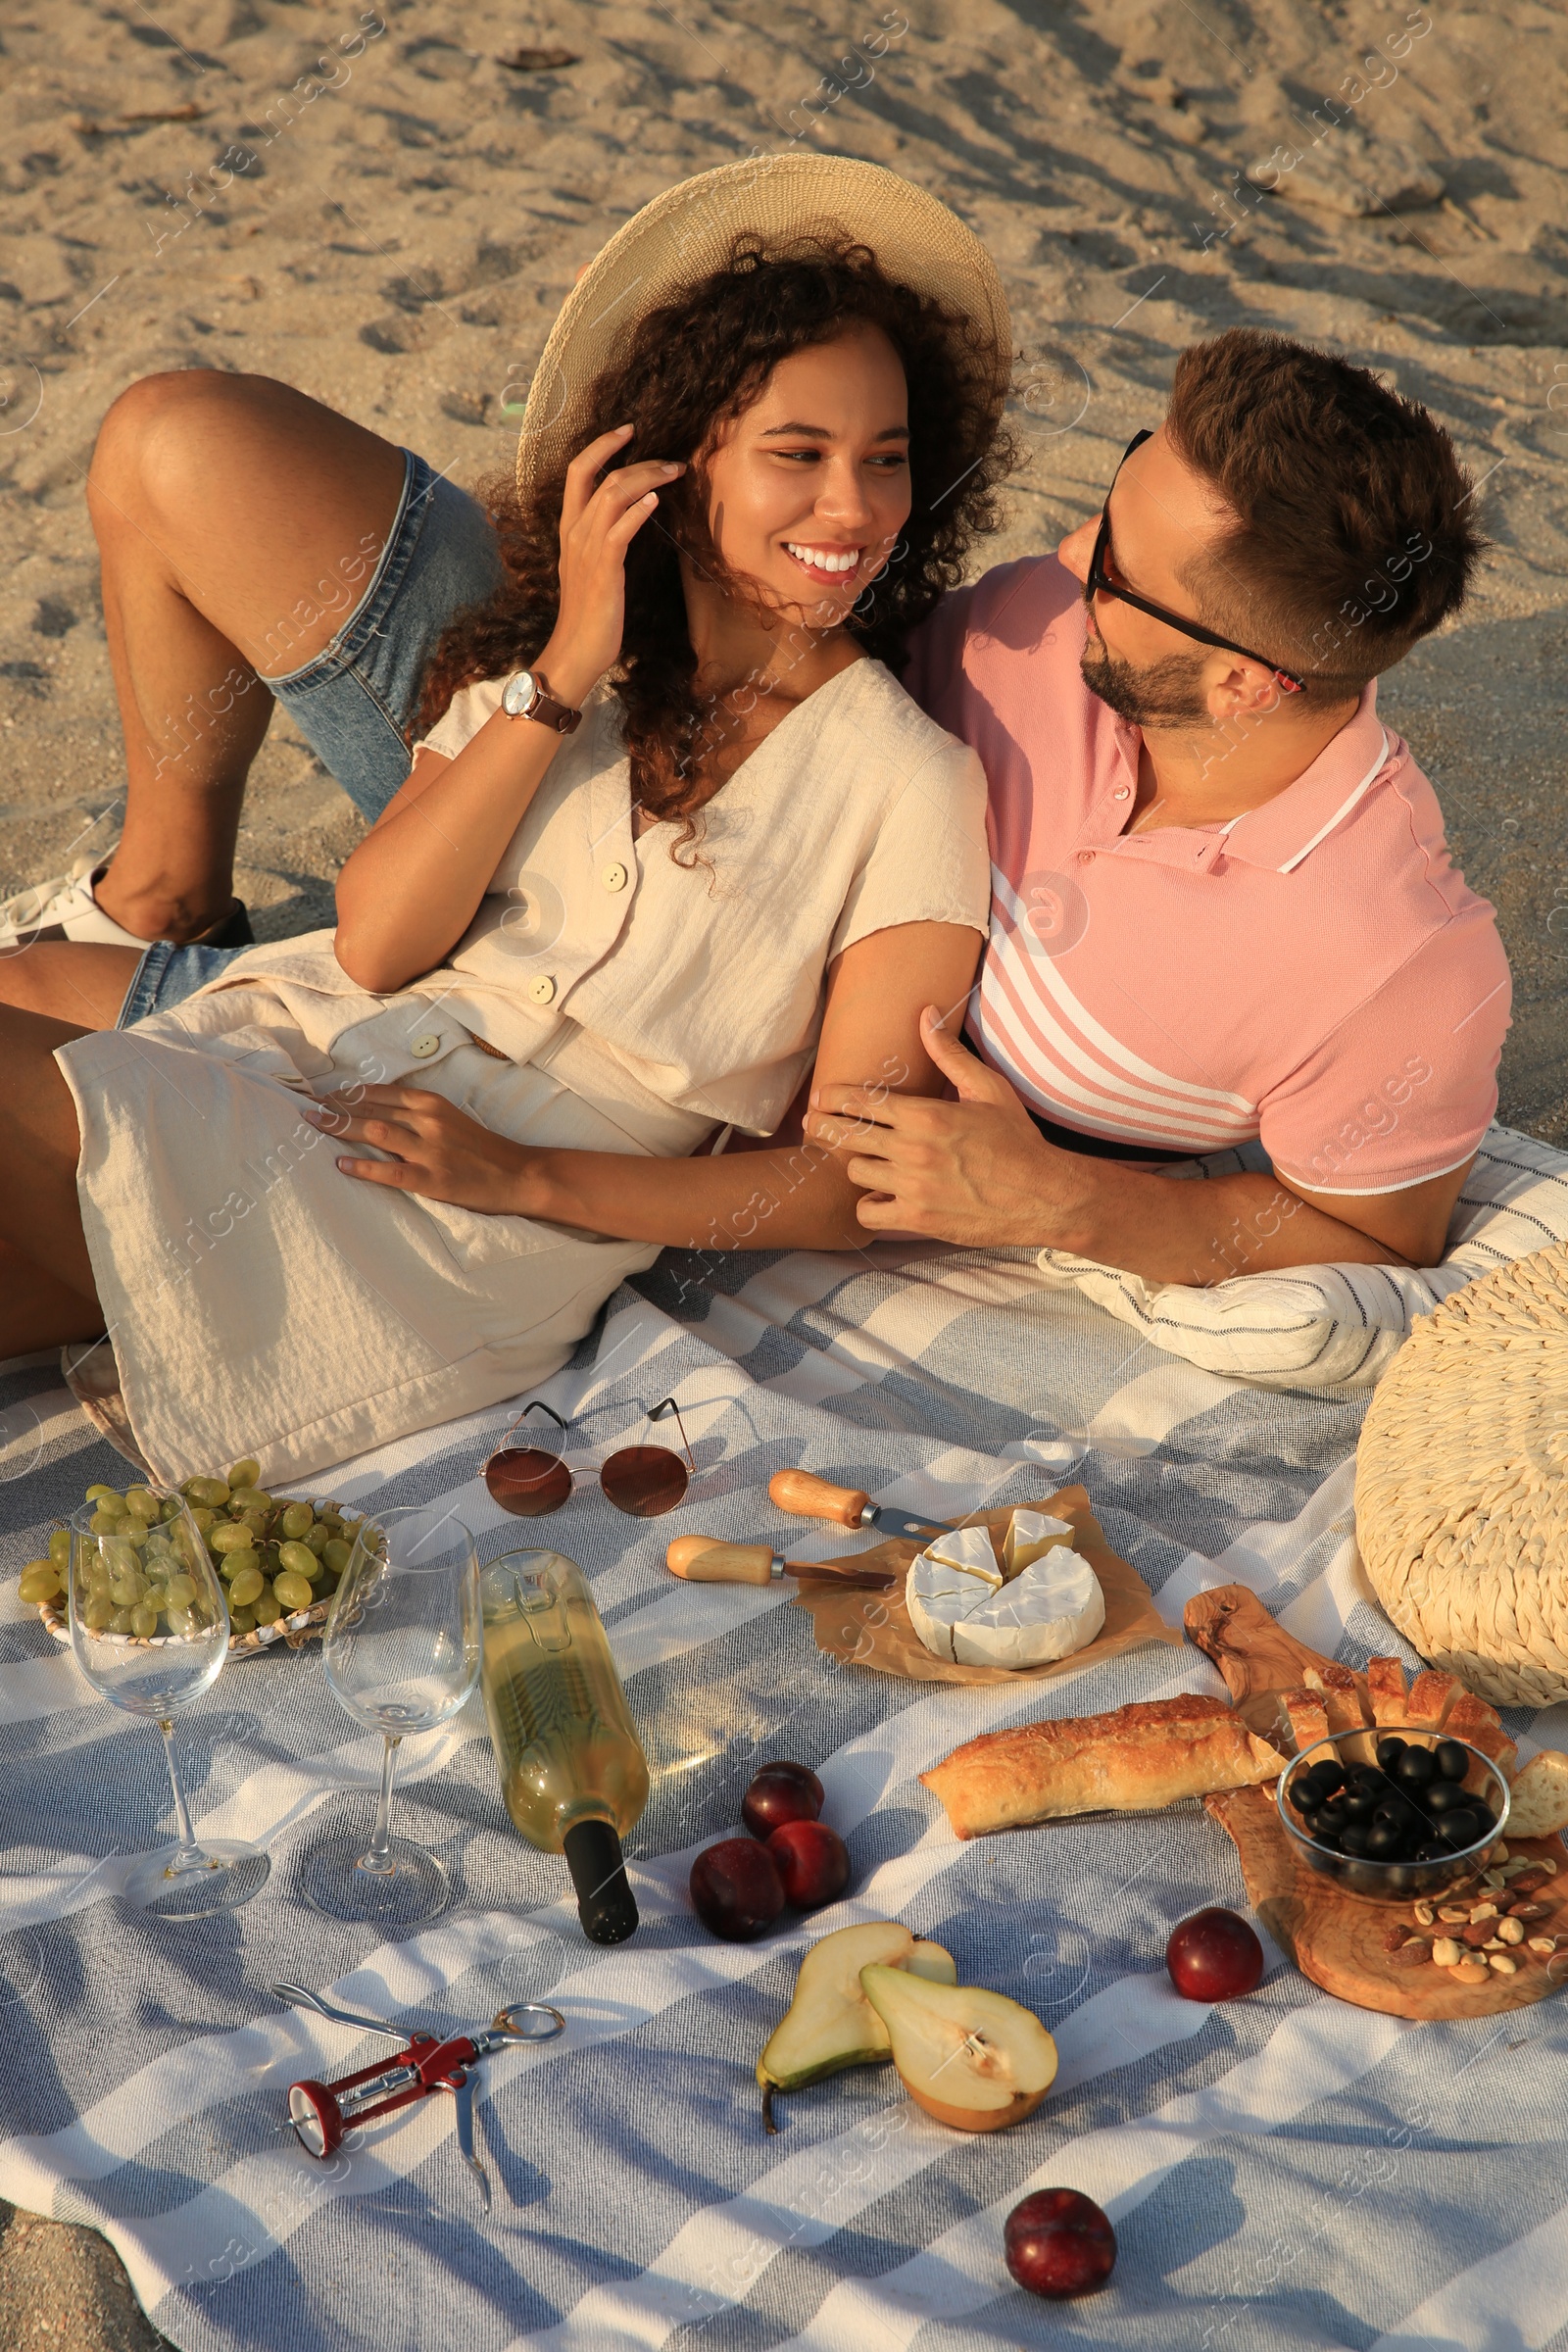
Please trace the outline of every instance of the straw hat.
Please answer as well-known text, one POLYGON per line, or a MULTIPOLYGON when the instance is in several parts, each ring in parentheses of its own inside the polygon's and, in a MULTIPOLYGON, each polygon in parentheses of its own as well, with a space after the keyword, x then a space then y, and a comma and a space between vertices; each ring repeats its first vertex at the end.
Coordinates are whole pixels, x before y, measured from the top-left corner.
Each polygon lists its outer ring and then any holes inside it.
POLYGON ((517 480, 523 493, 564 466, 591 434, 586 395, 637 320, 727 263, 735 236, 752 231, 773 245, 810 232, 845 233, 872 248, 888 275, 977 323, 993 346, 999 398, 1011 376, 1010 320, 999 275, 983 245, 946 205, 881 166, 856 160, 803 153, 755 158, 701 173, 655 198, 617 231, 565 299, 529 387, 517 452, 517 480))
POLYGON ((1355 1502, 1358 1546, 1371 1583, 1391 1618, 1422 1655, 1496 1705, 1550 1706, 1568 1697, 1568 1245, 1558 1243, 1479 1278, 1423 1316, 1377 1390, 1357 1448, 1355 1502))

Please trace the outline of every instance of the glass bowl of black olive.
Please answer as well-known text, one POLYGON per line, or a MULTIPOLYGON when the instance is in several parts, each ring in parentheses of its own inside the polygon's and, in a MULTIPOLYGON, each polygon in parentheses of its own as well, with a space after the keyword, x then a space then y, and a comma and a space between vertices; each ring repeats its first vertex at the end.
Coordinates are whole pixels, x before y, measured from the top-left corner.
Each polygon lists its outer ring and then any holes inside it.
POLYGON ((1493 1760, 1467 1743, 1422 1729, 1380 1726, 1332 1735, 1296 1757, 1278 1782, 1277 1806, 1287 1834, 1306 1864, 1352 1892, 1375 1899, 1401 1901, 1438 1892, 1480 1870, 1504 1830, 1509 1810, 1508 1785, 1493 1760))

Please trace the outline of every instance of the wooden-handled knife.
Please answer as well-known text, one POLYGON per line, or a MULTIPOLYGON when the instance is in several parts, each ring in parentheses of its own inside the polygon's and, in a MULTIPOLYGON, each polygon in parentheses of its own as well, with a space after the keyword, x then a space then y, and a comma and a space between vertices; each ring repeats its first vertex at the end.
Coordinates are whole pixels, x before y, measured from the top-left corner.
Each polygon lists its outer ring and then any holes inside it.
POLYGON ((776 1506, 785 1513, 830 1521, 852 1529, 874 1529, 881 1533, 924 1544, 933 1534, 953 1531, 961 1524, 909 1514, 894 1506, 872 1504, 866 1492, 836 1486, 807 1471, 787 1469, 775 1473, 769 1482, 768 1494, 776 1506))
POLYGON ((672 1573, 686 1581, 714 1582, 766 1586, 788 1575, 806 1581, 851 1588, 884 1590, 903 1580, 896 1571, 856 1569, 829 1562, 798 1562, 786 1560, 765 1544, 738 1544, 699 1536, 688 1536, 672 1540, 666 1549, 666 1564, 672 1573))

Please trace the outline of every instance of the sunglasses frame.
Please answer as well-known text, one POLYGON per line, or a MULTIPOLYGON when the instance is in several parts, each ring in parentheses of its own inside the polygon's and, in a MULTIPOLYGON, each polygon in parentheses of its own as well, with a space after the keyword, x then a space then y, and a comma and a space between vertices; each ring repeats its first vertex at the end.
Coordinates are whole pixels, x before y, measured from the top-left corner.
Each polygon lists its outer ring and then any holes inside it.
MULTIPOLYGON (((627 1516, 659 1517, 680 1506, 697 1470, 679 1406, 672 1396, 646 1410, 646 1419, 657 1422, 673 1413, 687 1457, 684 1464, 673 1448, 654 1446, 616 1447, 594 1472, 572 1470, 563 1452, 552 1457, 531 1446, 514 1448, 505 1442, 521 1426, 530 1410, 544 1410, 564 1436, 570 1425, 544 1399, 528 1400, 481 1470, 491 1498, 515 1517, 546 1517, 566 1506, 578 1479, 594 1475, 607 1501, 627 1516), (617 1500, 604 1475, 619 1461, 630 1455, 658 1455, 674 1464, 681 1477, 680 1491, 654 1508, 640 1507, 637 1503, 617 1500), (566 1479, 565 1489, 558 1500, 520 1511, 490 1477, 495 1466, 510 1459, 520 1462, 534 1455, 553 1464, 566 1479)), ((548 1482, 542 1478, 536 1484, 541 1492, 548 1482)), ((657 1496, 662 1487, 649 1491, 657 1496)))
POLYGON ((1120 460, 1105 497, 1084 589, 1084 602, 1090 606, 1099 594, 1125 604, 1168 625, 1189 638, 1212 648, 1236 653, 1270 670, 1284 692, 1298 693, 1306 691, 1306 681, 1250 649, 1227 639, 1143 596, 1109 581, 1102 566, 1110 533, 1108 500, 1125 460, 1152 436, 1147 427, 1134 435, 1120 460))

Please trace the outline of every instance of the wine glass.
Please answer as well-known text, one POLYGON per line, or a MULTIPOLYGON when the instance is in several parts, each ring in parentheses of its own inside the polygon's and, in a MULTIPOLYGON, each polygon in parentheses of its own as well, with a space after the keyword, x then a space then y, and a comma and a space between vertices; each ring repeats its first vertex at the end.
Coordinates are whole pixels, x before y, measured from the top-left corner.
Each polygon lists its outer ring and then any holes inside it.
POLYGON ((460 1712, 476 1686, 482 1653, 477 1556, 472 1533, 443 1505, 382 1509, 365 1517, 331 1606, 323 1640, 323 1662, 331 1690, 354 1719, 382 1734, 385 1742, 377 1818, 368 1847, 346 1836, 315 1850, 302 1871, 301 1891, 316 1908, 336 1919, 408 1926, 437 1918, 453 1900, 450 1881, 437 1856, 389 1830, 396 1751, 405 1735, 433 1729, 460 1712))
POLYGON ((173 1742, 174 1721, 210 1688, 224 1664, 230 1635, 226 1604, 212 1562, 185 1496, 148 1483, 122 1499, 103 1494, 70 1520, 69 1619, 74 1655, 89 1683, 116 1706, 157 1722, 163 1734, 178 1833, 173 1845, 158 1847, 135 1864, 120 1890, 129 1903, 167 1919, 195 1919, 232 1910, 251 1899, 269 1878, 270 1858, 245 1840, 194 1837, 173 1742))

